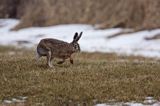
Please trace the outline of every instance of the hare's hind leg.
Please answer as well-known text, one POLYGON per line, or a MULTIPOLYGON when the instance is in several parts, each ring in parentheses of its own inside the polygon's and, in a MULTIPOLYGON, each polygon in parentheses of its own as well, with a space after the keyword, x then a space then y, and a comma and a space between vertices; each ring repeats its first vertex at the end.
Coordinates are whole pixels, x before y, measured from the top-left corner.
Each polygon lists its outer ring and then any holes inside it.
POLYGON ((48 51, 47 56, 47 64, 49 67, 53 67, 51 61, 53 59, 51 53, 51 51, 48 51))
POLYGON ((64 58, 62 61, 57 62, 57 64, 62 64, 66 61, 65 60, 64 58))
POLYGON ((40 53, 39 55, 39 51, 37 51, 35 52, 36 56, 36 61, 38 61, 40 59, 41 55, 40 53))
POLYGON ((40 59, 41 55, 36 52, 36 60, 38 61, 40 59))

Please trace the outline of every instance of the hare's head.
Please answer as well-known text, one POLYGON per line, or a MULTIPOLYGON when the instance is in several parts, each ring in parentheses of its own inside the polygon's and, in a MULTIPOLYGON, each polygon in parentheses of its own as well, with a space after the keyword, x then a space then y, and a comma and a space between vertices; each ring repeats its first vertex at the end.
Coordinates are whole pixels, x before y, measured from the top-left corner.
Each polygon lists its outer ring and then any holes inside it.
POLYGON ((81 37, 83 32, 81 32, 78 36, 78 33, 76 32, 73 38, 73 41, 71 43, 75 52, 80 52, 80 50, 81 50, 79 45, 78 42, 81 37))

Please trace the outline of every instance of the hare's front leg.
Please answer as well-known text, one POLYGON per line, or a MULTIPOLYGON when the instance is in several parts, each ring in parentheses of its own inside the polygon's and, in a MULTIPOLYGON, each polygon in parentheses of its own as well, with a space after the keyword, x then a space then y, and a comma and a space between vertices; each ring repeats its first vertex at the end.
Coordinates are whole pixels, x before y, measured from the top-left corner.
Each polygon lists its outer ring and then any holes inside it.
POLYGON ((73 59, 74 58, 70 57, 70 63, 73 64, 73 59))
POLYGON ((49 67, 53 67, 51 61, 53 58, 51 55, 52 55, 50 50, 49 52, 48 50, 47 57, 47 64, 49 67))
POLYGON ((62 64, 66 61, 65 60, 64 58, 62 61, 57 62, 57 64, 62 64))

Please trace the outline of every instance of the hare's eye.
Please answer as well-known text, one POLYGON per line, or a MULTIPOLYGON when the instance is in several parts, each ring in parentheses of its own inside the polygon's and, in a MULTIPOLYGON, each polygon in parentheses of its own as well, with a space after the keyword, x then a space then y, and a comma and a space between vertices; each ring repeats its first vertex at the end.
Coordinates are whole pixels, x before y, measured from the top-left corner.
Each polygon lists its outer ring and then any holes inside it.
POLYGON ((79 50, 79 45, 78 44, 74 44, 74 48, 77 50, 79 50))

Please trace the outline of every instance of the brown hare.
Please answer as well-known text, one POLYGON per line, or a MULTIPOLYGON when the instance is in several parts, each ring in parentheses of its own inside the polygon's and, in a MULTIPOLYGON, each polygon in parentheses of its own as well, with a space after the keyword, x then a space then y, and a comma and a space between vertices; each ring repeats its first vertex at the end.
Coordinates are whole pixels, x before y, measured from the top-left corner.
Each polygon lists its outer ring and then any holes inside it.
POLYGON ((70 58, 70 63, 73 64, 72 54, 76 52, 79 52, 80 51, 80 47, 78 43, 78 42, 82 35, 82 31, 78 36, 78 33, 76 32, 73 38, 73 41, 71 42, 70 43, 55 39, 50 38, 42 39, 39 43, 37 47, 37 56, 38 60, 41 56, 46 56, 47 58, 47 64, 49 67, 53 67, 52 66, 51 62, 53 58, 59 58, 63 60, 57 63, 60 64, 64 63, 66 59, 70 58))

